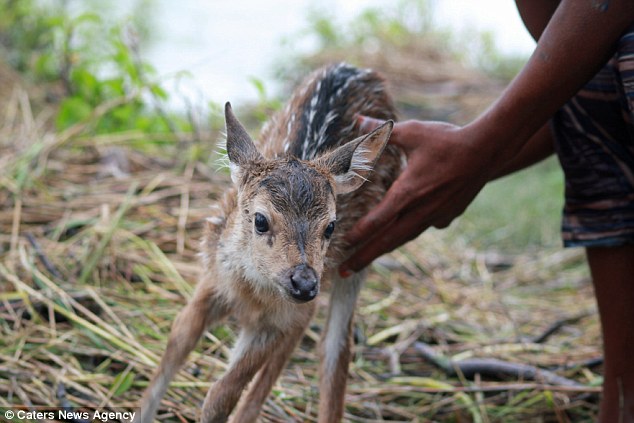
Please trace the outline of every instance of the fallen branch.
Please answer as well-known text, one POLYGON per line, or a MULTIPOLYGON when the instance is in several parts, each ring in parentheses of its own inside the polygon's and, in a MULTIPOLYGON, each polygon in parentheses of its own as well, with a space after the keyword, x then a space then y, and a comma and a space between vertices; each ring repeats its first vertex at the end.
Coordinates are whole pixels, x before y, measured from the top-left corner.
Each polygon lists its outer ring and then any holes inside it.
MULTIPOLYGON (((601 386, 558 386, 532 382, 483 384, 482 383, 469 386, 420 386, 418 378, 414 377, 396 377, 389 379, 391 383, 403 386, 390 386, 389 393, 406 393, 414 391, 435 394, 464 392, 465 393, 487 393, 533 391, 546 391, 566 393, 599 394, 603 391, 601 386)), ((380 394, 386 391, 386 387, 357 387, 354 394, 352 393, 346 394, 350 397, 365 398, 370 398, 374 399, 380 394)))
POLYGON ((542 334, 535 337, 528 342, 534 343, 543 343, 551 336, 563 327, 567 325, 573 324, 586 317, 590 316, 592 313, 587 311, 582 313, 575 316, 563 318, 557 321, 552 324, 542 332, 542 334))
POLYGON ((544 384, 577 387, 584 386, 573 380, 558 375, 552 372, 529 365, 518 363, 513 363, 491 358, 474 358, 457 361, 447 358, 438 354, 427 344, 420 342, 413 343, 414 350, 425 359, 446 373, 450 377, 461 375, 471 380, 476 374, 497 379, 510 378, 525 380, 537 381, 544 384))

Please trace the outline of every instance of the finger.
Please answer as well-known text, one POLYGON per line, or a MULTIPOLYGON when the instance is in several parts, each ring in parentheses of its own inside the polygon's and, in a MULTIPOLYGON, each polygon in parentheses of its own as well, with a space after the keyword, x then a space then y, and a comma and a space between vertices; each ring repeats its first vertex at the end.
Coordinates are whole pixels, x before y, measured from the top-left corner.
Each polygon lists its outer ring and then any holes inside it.
POLYGON ((423 231, 432 226, 437 227, 443 225, 447 226, 453 219, 456 215, 451 215, 452 217, 441 215, 428 203, 424 203, 403 211, 401 215, 396 220, 374 232, 362 244, 360 248, 340 266, 340 275, 347 276, 353 271, 359 271, 371 263, 374 259, 399 247, 411 240, 419 236, 423 231))
POLYGON ((361 133, 368 133, 372 131, 380 126, 385 123, 385 120, 378 119, 358 114, 356 116, 356 121, 358 125, 359 129, 361 133))
POLYGON ((340 274, 343 276, 347 276, 353 272, 358 272, 370 264, 376 258, 393 250, 397 246, 392 246, 391 243, 396 243, 393 237, 387 236, 382 232, 371 239, 358 250, 347 260, 340 267, 340 274))
MULTIPOLYGON (((418 140, 421 122, 413 120, 408 121, 400 122, 395 122, 389 139, 389 143, 398 146, 407 152, 410 148, 407 141, 418 140)), ((372 131, 385 123, 385 120, 378 119, 363 115, 357 114, 355 117, 360 133, 368 133, 372 131)))
POLYGON ((399 147, 407 154, 409 154, 410 150, 420 144, 421 138, 425 132, 423 122, 412 120, 408 120, 395 123, 392 132, 390 136, 389 143, 399 147))
POLYGON ((345 240, 349 245, 354 246, 369 238, 384 228, 388 227, 389 225, 407 205, 404 196, 405 191, 400 188, 401 184, 398 178, 379 203, 355 224, 351 230, 345 236, 345 240))
POLYGON ((359 271, 368 265, 378 257, 392 251, 418 236, 422 231, 428 227, 427 223, 418 221, 418 215, 414 210, 399 218, 398 222, 383 229, 377 233, 348 259, 345 263, 341 265, 340 271, 359 271))

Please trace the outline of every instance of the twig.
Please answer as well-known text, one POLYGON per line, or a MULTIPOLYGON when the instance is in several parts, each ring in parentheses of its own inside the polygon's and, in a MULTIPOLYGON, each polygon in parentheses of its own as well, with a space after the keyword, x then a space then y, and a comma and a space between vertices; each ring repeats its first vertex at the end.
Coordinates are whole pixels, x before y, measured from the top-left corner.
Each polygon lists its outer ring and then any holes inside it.
POLYGON ((22 208, 22 199, 18 194, 15 197, 14 207, 11 231, 11 237, 10 249, 13 253, 17 250, 18 241, 20 229, 22 208))
POLYGON ((582 319, 592 314, 592 313, 586 311, 582 313, 575 316, 563 318, 557 321, 552 324, 540 335, 533 338, 528 342, 537 343, 542 343, 546 341, 546 340, 560 329, 566 325, 572 324, 577 322, 582 319))
POLYGON ((65 96, 70 96, 74 94, 73 85, 70 78, 73 60, 73 53, 70 47, 75 33, 75 29, 74 25, 69 25, 64 34, 62 57, 62 62, 60 68, 60 77, 64 90, 65 96))
MULTIPOLYGON (((66 392, 65 386, 63 382, 59 382, 56 393, 57 398, 59 402, 61 408, 67 411, 73 411, 73 405, 67 397, 66 392)), ((77 418, 74 417, 69 420, 73 423, 90 423, 86 420, 77 418)))
POLYGON ((414 350, 427 360, 442 370, 449 376, 454 376, 461 374, 466 378, 472 378, 477 374, 498 379, 511 377, 517 379, 538 381, 547 384, 566 386, 580 387, 584 386, 573 380, 558 375, 552 372, 529 365, 518 363, 512 363, 496 359, 485 358, 481 359, 475 358, 456 361, 440 355, 435 352, 429 345, 421 342, 417 342, 413 344, 414 350))
POLYGON ((568 370, 582 368, 592 369, 593 368, 602 365, 604 361, 604 357, 596 357, 594 358, 588 359, 581 362, 574 363, 570 363, 560 367, 564 369, 564 370, 568 370))
POLYGON ((36 238, 34 237, 32 233, 28 232, 25 235, 28 241, 31 245, 35 251, 37 257, 42 264, 48 271, 53 276, 58 279, 62 279, 62 276, 55 266, 52 264, 42 249, 36 238))
MULTIPOLYGON (((11 299, 7 302, 3 304, 0 304, 0 313, 9 312, 13 311, 16 309, 25 308, 31 306, 35 308, 35 311, 40 311, 48 304, 37 299, 29 299, 27 303, 25 300, 18 297, 18 293, 15 293, 16 299, 11 299)), ((80 303, 84 303, 88 300, 92 301, 92 298, 89 293, 85 292, 77 292, 75 293, 68 293, 68 296, 75 302, 80 303)), ((13 316, 16 318, 18 316, 13 316)), ((57 316, 54 317, 57 319, 57 316)))
MULTIPOLYGON (((517 383, 504 383, 488 384, 468 386, 419 386, 416 382, 422 378, 412 377, 395 377, 390 379, 391 383, 406 385, 399 389, 393 387, 389 388, 392 393, 415 391, 429 393, 455 393, 460 392, 469 393, 482 392, 486 393, 527 391, 531 390, 536 391, 547 391, 567 393, 583 393, 600 394, 602 391, 602 387, 581 385, 573 386, 561 386, 538 383, 529 383, 525 382, 517 383)), ((372 398, 376 398, 377 393, 386 388, 380 387, 377 388, 369 387, 367 388, 356 388, 357 396, 372 398)), ((353 396, 353 394, 348 394, 348 396, 353 396)))

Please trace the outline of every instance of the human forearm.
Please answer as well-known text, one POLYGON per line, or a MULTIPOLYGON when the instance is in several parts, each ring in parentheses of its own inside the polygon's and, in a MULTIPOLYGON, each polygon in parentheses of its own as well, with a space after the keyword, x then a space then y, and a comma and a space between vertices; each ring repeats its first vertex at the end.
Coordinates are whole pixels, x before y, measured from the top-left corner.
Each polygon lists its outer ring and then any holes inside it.
POLYGON ((630 0, 613 0, 604 8, 597 1, 563 0, 559 6, 541 36, 535 51, 526 66, 512 82, 497 102, 477 120, 463 128, 465 138, 473 143, 476 151, 491 162, 502 163, 513 160, 524 145, 548 120, 551 116, 589 80, 607 60, 612 53, 619 36, 634 19, 634 3, 630 0))
POLYGON ((435 122, 409 121, 396 124, 391 136, 392 143, 400 147, 407 157, 407 166, 379 204, 356 224, 346 236, 347 241, 359 250, 341 267, 344 272, 361 269, 378 256, 395 248, 412 239, 430 226, 445 227, 457 216, 461 214, 485 184, 491 180, 538 160, 552 151, 552 139, 545 126, 547 121, 594 75, 609 58, 620 35, 634 19, 634 0, 611 0, 604 9, 600 0, 563 0, 548 24, 540 26, 539 19, 546 19, 544 12, 533 15, 533 32, 541 35, 535 52, 525 67, 505 91, 500 99, 473 123, 461 127, 435 122))
POLYGON ((547 123, 530 138, 522 147, 516 155, 509 161, 501 163, 501 167, 492 175, 491 180, 499 178, 528 167, 550 156, 554 153, 554 137, 549 123, 547 123))

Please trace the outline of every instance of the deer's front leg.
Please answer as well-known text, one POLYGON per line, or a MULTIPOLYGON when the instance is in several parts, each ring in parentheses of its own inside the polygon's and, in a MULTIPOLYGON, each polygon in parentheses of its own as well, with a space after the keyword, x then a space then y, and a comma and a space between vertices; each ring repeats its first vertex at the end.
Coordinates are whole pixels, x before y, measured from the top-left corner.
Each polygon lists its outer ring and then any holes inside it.
POLYGON ((265 327, 243 328, 233 350, 229 368, 222 378, 215 382, 208 391, 203 406, 202 423, 217 423, 226 422, 239 399, 243 390, 257 372, 276 350, 282 337, 282 332, 278 328, 265 327))
POLYGON ((194 348, 205 330, 209 325, 222 319, 228 312, 225 303, 215 299, 215 293, 213 286, 199 285, 191 300, 181 311, 173 323, 165 353, 162 358, 160 364, 143 396, 139 413, 135 422, 148 423, 152 422, 160 404, 161 400, 167 389, 170 382, 182 365, 188 355, 194 348))
POLYGON ((241 400, 235 413, 230 420, 235 423, 248 423, 256 421, 262 406, 273 386, 305 331, 314 313, 315 307, 315 302, 304 304, 305 310, 305 314, 295 319, 294 325, 282 334, 280 341, 276 343, 272 356, 266 361, 251 385, 246 396, 241 400))
POLYGON ((357 298, 365 277, 365 272, 360 272, 345 279, 337 278, 333 280, 329 311, 325 331, 321 338, 320 351, 321 355, 320 372, 320 386, 319 423, 330 423, 340 421, 343 415, 345 393, 348 373, 348 369, 351 356, 351 336, 352 324, 357 298))

